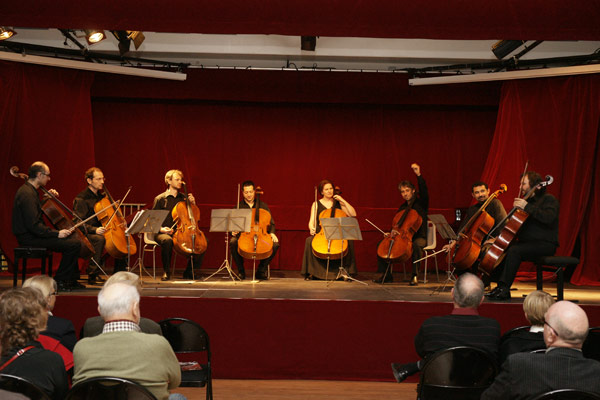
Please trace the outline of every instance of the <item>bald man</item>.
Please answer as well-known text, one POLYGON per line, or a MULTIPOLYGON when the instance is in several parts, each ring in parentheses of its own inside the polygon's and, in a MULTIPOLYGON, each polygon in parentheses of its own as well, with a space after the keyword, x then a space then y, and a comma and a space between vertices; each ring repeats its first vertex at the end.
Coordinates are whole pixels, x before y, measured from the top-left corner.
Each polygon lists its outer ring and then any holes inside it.
POLYGON ((587 315, 583 309, 576 304, 566 301, 560 301, 551 306, 545 314, 544 333, 544 339, 547 349, 545 353, 519 353, 511 355, 503 365, 500 373, 492 384, 482 395, 481 400, 505 399, 531 399, 545 392, 561 389, 576 389, 595 393, 600 395, 600 362, 584 358, 581 349, 587 335, 589 326, 587 315))

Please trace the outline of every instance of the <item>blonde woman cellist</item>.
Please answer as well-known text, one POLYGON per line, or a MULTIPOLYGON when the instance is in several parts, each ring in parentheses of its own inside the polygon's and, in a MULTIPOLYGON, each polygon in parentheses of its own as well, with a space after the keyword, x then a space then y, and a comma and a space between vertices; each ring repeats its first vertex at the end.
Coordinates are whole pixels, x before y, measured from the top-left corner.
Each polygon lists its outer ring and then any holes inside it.
MULTIPOLYGON (((310 217, 308 225, 311 236, 306 239, 301 271, 306 280, 315 279, 335 279, 340 262, 340 259, 329 259, 329 269, 327 272, 327 259, 317 257, 313 252, 312 245, 313 239, 321 230, 320 220, 324 217, 323 211, 329 210, 334 206, 338 206, 345 215, 349 217, 356 217, 356 211, 340 194, 336 194, 333 183, 330 180, 326 179, 320 182, 318 186, 318 190, 322 197, 312 204, 310 217)), ((348 240, 347 253, 343 258, 343 265, 350 275, 355 275, 357 272, 353 242, 348 240)), ((325 213, 329 218, 329 211, 325 213)))

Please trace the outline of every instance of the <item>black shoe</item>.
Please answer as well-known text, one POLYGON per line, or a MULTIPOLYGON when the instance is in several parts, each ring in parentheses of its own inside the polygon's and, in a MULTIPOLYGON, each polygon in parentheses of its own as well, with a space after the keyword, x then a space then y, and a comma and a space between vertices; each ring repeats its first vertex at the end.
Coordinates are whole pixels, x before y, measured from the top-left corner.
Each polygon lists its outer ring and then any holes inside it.
POLYGON ((404 381, 407 377, 411 375, 411 373, 407 367, 406 368, 407 364, 395 363, 391 363, 391 366, 393 374, 397 382, 400 383, 404 381))
POLYGON ((255 278, 258 280, 268 280, 268 279, 267 275, 263 272, 257 272, 255 278))
POLYGON ((393 278, 391 274, 382 274, 381 276, 373 280, 374 283, 378 283, 382 284, 384 283, 393 282, 393 278))
POLYGON ((98 275, 96 274, 92 274, 88 276, 88 284, 93 285, 101 285, 105 283, 105 280, 98 275))
POLYGON ((171 280, 170 273, 166 272, 164 272, 162 277, 161 280, 162 281, 167 281, 171 280))
POLYGON ((501 288, 498 286, 497 285, 494 289, 485 294, 486 297, 491 297, 495 296, 500 292, 501 288))
POLYGON ((87 287, 81 284, 77 281, 76 280, 74 281, 68 282, 68 286, 69 286, 71 291, 76 290, 83 290, 87 287))
POLYGON ((491 293, 488 297, 488 299, 496 301, 500 301, 509 300, 511 299, 510 288, 506 287, 501 287, 496 294, 492 295, 491 293))
POLYGON ((412 286, 417 286, 418 284, 418 278, 416 274, 413 274, 410 280, 409 285, 412 286))
POLYGON ((194 278, 192 273, 191 269, 186 269, 183 274, 183 279, 193 280, 192 279, 194 278))
POLYGON ((245 272, 246 271, 238 271, 238 274, 237 274, 240 279, 241 280, 245 280, 246 277, 245 272))
POLYGON ((308 281, 312 280, 312 275, 308 274, 306 276, 305 274, 304 280, 308 281))
POLYGON ((64 281, 56 281, 57 285, 57 291, 60 292, 69 292, 72 290, 71 287, 68 282, 64 281))

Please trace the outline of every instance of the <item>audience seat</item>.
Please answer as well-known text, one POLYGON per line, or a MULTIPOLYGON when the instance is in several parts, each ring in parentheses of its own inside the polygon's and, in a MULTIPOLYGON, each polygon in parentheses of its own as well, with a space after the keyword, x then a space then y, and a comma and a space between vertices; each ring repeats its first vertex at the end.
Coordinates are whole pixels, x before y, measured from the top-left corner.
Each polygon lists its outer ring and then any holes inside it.
POLYGON ((582 350, 584 357, 600 361, 600 327, 591 327, 588 332, 588 335, 583 345, 582 350))
POLYGON ((421 372, 417 399, 424 400, 442 399, 447 400, 462 400, 479 399, 483 391, 490 386, 498 372, 497 363, 491 354, 477 348, 466 346, 459 346, 437 352, 428 358, 421 372))
POLYGON ((182 366, 182 380, 180 386, 185 387, 202 387, 206 386, 206 400, 212 400, 213 396, 212 391, 211 353, 210 348, 209 337, 205 330, 197 323, 188 319, 180 318, 169 318, 159 322, 163 335, 169 342, 172 348, 175 353, 205 353, 206 363, 198 362, 197 369, 186 370, 186 366, 182 366))
POLYGON ((66 396, 65 400, 106 400, 110 399, 117 400, 157 400, 155 396, 142 386, 132 381, 120 378, 112 377, 100 377, 88 379, 73 386, 66 396))
POLYGON ((4 374, 0 374, 0 389, 11 392, 16 393, 22 394, 32 400, 52 400, 43 390, 32 383, 23 378, 11 375, 4 374))
POLYGON ((600 395, 588 392, 581 391, 573 389, 561 389, 548 392, 540 395, 534 398, 533 400, 600 400, 600 395))

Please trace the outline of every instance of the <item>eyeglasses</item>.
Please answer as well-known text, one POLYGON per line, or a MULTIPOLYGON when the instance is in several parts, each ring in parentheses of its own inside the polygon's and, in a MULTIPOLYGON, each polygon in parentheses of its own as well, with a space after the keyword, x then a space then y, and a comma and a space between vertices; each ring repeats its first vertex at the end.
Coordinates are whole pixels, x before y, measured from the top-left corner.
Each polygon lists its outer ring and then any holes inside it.
POLYGON ((42 174, 49 177, 50 175, 50 173, 41 172, 41 174, 42 174))
POLYGON ((559 335, 557 331, 549 324, 546 322, 543 323, 548 326, 554 333, 558 338, 559 336, 559 335))

